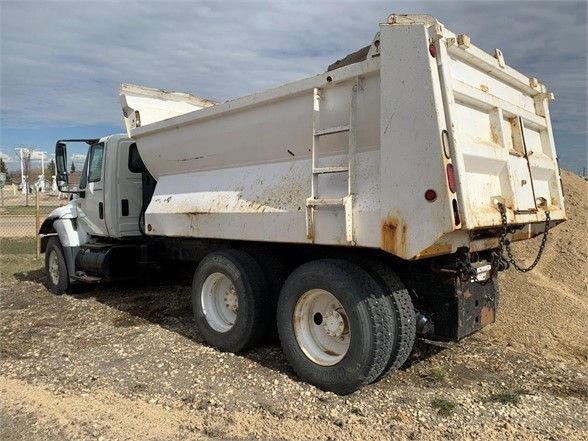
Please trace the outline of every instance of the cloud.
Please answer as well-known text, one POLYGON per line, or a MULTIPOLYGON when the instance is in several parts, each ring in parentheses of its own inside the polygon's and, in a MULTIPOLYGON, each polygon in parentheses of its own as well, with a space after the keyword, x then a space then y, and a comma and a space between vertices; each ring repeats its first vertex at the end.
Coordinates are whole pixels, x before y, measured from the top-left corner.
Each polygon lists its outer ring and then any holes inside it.
MULTIPOLYGON (((0 151, 0 156, 4 161, 7 166, 10 170, 16 170, 20 168, 20 154, 18 150, 13 153, 6 153, 13 149, 6 149, 6 151, 0 151)), ((42 162, 41 160, 42 154, 44 157, 44 162, 46 166, 52 158, 53 160, 54 154, 52 153, 42 152, 34 150, 31 150, 31 167, 41 167, 42 162)), ((79 163, 83 163, 84 158, 83 157, 79 163)))
POLYGON ((331 62, 369 43, 379 24, 394 8, 396 12, 432 13, 454 31, 469 34, 475 44, 490 52, 497 46, 502 49, 509 64, 528 75, 540 78, 558 97, 552 105, 552 118, 556 130, 586 136, 586 36, 586 2, 430 2, 282 2, 233 1, 217 2, 34 2, 4 2, 1 6, 1 117, 4 128, 43 127, 94 124, 121 124, 121 114, 118 102, 118 86, 122 81, 190 93, 215 99, 228 99, 271 87, 323 71, 331 62))
POLYGON ((75 162, 76 164, 81 163, 83 163, 85 160, 86 155, 84 154, 74 154, 70 156, 69 160, 75 162))

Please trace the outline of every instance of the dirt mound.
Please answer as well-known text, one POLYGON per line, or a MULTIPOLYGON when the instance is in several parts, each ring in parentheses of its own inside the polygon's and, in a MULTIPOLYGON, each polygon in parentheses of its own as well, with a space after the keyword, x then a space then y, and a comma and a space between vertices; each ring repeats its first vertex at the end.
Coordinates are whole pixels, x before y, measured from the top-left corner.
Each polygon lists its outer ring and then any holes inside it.
MULTIPOLYGON (((587 261, 588 253, 588 182, 574 174, 563 170, 562 177, 565 194, 565 204, 568 220, 551 230, 544 255, 537 267, 531 272, 523 274, 512 268, 500 275, 501 301, 497 323, 488 329, 486 334, 496 340, 495 344, 524 347, 533 354, 562 360, 570 358, 588 361, 587 329, 588 317, 587 261)), ((541 238, 513 244, 516 259, 528 264, 535 258, 541 238)))

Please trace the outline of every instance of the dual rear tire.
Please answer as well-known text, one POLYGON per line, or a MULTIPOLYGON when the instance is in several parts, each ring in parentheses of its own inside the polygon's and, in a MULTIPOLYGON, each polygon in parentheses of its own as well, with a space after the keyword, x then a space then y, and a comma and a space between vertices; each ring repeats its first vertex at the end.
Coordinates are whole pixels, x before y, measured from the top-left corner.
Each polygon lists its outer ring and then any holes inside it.
MULTIPOLYGON (((363 266, 337 259, 323 259, 305 263, 293 271, 283 284, 278 300, 276 320, 279 337, 284 354, 295 372, 303 380, 324 389, 340 394, 348 394, 377 379, 401 365, 406 359, 414 341, 414 310, 408 294, 385 266, 374 268, 376 264, 363 266)), ((192 303, 198 329, 206 342, 224 351, 241 352, 260 342, 273 324, 272 297, 266 274, 252 256, 241 250, 225 250, 210 254, 200 264, 195 273, 192 292, 192 303)))

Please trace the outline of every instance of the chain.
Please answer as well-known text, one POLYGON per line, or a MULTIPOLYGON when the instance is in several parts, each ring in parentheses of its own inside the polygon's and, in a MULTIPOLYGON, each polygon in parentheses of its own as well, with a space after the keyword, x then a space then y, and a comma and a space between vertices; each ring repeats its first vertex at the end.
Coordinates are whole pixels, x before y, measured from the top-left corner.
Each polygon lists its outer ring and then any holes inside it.
POLYGON ((522 267, 515 262, 510 244, 510 240, 507 239, 508 229, 508 225, 505 206, 501 203, 498 203, 498 207, 501 215, 502 229, 500 240, 501 257, 504 259, 503 253, 506 249, 508 263, 509 263, 520 272, 528 272, 535 268, 539 261, 544 251, 548 237, 550 222, 550 211, 545 211, 545 227, 542 239, 537 256, 531 265, 526 268, 522 267))
POLYGON ((508 233, 508 225, 505 206, 501 203, 497 203, 501 215, 502 229, 499 242, 500 246, 499 250, 492 252, 490 256, 491 272, 489 276, 486 280, 479 280, 476 269, 472 266, 467 248, 458 251, 458 264, 460 277, 464 281, 472 281, 484 285, 491 282, 494 275, 499 271, 504 271, 511 265, 521 272, 528 272, 535 268, 544 252, 549 232, 550 215, 549 211, 545 211, 545 227, 542 239, 537 256, 531 265, 526 268, 522 267, 515 261, 511 247, 510 242, 507 237, 508 233), (507 257, 503 256, 505 250, 507 257))

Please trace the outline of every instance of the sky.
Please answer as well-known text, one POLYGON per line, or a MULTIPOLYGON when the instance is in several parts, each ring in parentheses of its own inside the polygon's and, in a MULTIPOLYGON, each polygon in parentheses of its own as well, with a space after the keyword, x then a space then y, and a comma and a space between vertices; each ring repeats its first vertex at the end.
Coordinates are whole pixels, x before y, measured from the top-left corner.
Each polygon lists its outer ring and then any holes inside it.
MULTIPOLYGON (((380 23, 392 12, 433 14, 453 32, 469 34, 473 43, 491 54, 496 46, 501 49, 508 64, 527 75, 539 78, 557 98, 549 105, 561 167, 577 172, 587 165, 587 66, 587 1, 434 1, 430 2, 362 1, 150 1, 47 1, 41 2, 0 0, 0 151, 11 169, 17 168, 15 148, 23 145, 52 155, 56 139, 64 138, 94 138, 125 131, 117 94, 120 83, 125 82, 190 93, 215 100, 231 99, 319 73, 336 60, 370 43, 380 23)), ((83 151, 70 152, 78 164, 83 160, 83 151)))

